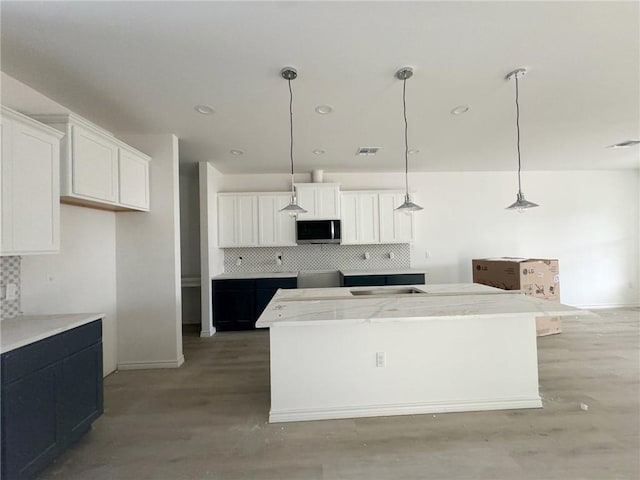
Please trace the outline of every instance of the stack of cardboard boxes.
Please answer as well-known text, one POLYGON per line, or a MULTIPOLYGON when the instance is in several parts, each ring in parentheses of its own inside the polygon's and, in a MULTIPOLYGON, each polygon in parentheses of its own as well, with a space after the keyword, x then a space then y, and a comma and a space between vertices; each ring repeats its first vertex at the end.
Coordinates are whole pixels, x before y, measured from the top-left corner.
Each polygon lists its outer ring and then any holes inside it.
MULTIPOLYGON (((524 294, 557 302, 560 302, 559 273, 558 259, 532 259, 502 257, 486 259, 472 259, 473 275, 473 282, 507 290, 519 290, 524 294)), ((560 333, 561 329, 560 317, 548 316, 536 317, 536 324, 537 336, 545 336, 560 333)))

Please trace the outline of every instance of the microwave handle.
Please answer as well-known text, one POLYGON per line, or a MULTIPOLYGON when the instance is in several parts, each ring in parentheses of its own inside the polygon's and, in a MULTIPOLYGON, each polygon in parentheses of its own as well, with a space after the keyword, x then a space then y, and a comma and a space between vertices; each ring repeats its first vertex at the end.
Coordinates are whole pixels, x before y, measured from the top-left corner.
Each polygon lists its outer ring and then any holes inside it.
POLYGON ((335 222, 333 221, 331 221, 331 239, 335 239, 335 230, 334 225, 335 227, 335 222))

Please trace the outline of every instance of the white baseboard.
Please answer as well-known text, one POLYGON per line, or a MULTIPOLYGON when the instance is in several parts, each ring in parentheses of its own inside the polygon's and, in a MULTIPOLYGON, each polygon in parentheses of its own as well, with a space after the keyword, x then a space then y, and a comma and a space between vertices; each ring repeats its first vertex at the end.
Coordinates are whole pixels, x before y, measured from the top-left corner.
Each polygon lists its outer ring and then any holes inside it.
POLYGON ((216 332, 215 326, 214 328, 213 326, 211 330, 201 330, 200 336, 201 338, 213 336, 216 332))
POLYGON ((179 368, 184 362, 184 357, 182 354, 178 359, 174 360, 166 361, 136 362, 126 362, 118 363, 117 370, 130 370, 153 369, 179 368))
POLYGON ((438 402, 385 405, 357 406, 338 408, 318 408, 274 411, 272 408, 269 417, 269 423, 334 419, 367 417, 425 414, 473 411, 502 410, 530 408, 542 408, 542 402, 539 396, 535 397, 503 400, 493 400, 438 402))
POLYGON ((596 304, 594 305, 571 305, 577 308, 591 310, 603 309, 624 308, 636 308, 640 307, 640 304, 596 304))

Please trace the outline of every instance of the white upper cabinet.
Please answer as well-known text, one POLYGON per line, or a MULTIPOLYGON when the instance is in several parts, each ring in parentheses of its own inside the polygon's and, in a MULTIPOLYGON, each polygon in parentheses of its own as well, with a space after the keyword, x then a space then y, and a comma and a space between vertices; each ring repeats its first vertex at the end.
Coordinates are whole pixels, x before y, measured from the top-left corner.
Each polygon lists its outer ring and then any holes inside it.
POLYGON ((295 218, 279 210, 289 204, 290 193, 278 192, 273 193, 224 193, 218 194, 218 246, 223 248, 238 247, 279 246, 289 246, 296 245, 295 236, 295 218))
POLYGON ((258 246, 258 199, 256 195, 248 194, 218 194, 218 243, 219 247, 239 247, 258 246))
POLYGON ((296 218, 286 213, 280 212, 281 209, 289 204, 290 196, 288 193, 280 193, 276 194, 262 194, 258 196, 258 213, 259 223, 258 227, 259 235, 259 246, 287 246, 296 245, 296 218))
POLYGON ((297 216, 300 220, 316 219, 339 219, 341 215, 339 184, 321 183, 307 183, 305 184, 296 184, 295 188, 299 206, 307 210, 307 213, 302 213, 297 216))
POLYGON ((341 208, 342 210, 341 221, 342 244, 376 244, 380 242, 379 196, 377 192, 343 192, 341 196, 341 208))
POLYGON ((118 169, 119 175, 119 203, 129 207, 144 210, 149 210, 149 161, 146 157, 142 157, 137 151, 123 148, 119 148, 119 155, 118 169))
POLYGON ((0 250, 2 255, 21 255, 55 253, 59 252, 59 227, 60 223, 59 190, 59 174, 60 140, 63 134, 26 116, 2 106, 1 128, 2 148, 1 166, 2 178, 2 237, 0 250))
POLYGON ((415 237, 415 233, 414 214, 410 214, 394 211, 398 207, 404 202, 404 194, 395 192, 379 193, 380 236, 380 243, 410 243, 414 241, 415 237))
POLYGON ((36 115, 37 119, 52 126, 66 134, 61 143, 60 193, 62 202, 98 208, 114 210, 149 210, 149 157, 117 139, 110 133, 74 114, 61 114, 59 115, 36 115))

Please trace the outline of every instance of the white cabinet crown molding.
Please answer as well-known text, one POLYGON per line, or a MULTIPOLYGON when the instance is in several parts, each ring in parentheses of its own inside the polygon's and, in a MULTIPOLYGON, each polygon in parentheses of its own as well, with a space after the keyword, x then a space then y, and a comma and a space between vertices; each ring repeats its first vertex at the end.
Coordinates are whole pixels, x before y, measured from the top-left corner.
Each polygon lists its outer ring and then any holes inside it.
POLYGON ((47 124, 56 124, 60 125, 64 124, 77 125, 90 130, 100 135, 108 137, 112 141, 120 148, 124 149, 148 161, 152 161, 151 157, 119 139, 111 132, 74 113, 64 113, 62 114, 38 114, 30 115, 30 117, 40 122, 43 122, 47 124))
POLYGON ((44 123, 43 123, 33 116, 26 115, 2 105, 1 110, 2 116, 7 119, 20 121, 47 134, 54 136, 59 139, 64 138, 65 133, 44 123))

